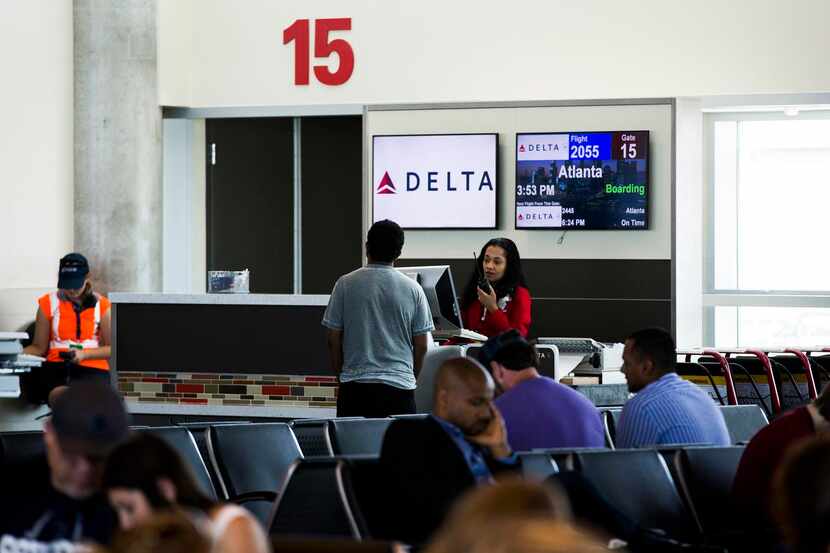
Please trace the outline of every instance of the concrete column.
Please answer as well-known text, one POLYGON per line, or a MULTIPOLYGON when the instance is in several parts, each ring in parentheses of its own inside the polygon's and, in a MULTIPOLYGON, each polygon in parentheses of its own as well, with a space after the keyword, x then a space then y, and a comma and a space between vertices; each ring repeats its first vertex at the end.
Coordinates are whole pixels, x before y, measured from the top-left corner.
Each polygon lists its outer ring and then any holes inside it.
POLYGON ((160 291, 162 284, 162 175, 161 113, 157 98, 157 74, 156 43, 157 37, 156 0, 74 0, 74 115, 75 249, 88 256, 97 289, 105 291, 160 291))

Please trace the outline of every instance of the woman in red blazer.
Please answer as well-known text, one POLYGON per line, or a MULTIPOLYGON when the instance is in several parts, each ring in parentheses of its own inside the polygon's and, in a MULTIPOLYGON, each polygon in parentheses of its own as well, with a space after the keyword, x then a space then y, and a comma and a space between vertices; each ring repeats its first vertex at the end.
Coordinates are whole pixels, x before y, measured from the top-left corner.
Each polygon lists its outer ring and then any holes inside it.
POLYGON ((489 285, 485 291, 479 286, 478 272, 473 272, 465 289, 462 299, 462 307, 464 327, 491 337, 510 329, 515 329, 526 338, 531 321, 531 298, 521 266, 520 255, 514 242, 506 238, 495 238, 488 241, 483 247, 477 259, 478 266, 489 285))

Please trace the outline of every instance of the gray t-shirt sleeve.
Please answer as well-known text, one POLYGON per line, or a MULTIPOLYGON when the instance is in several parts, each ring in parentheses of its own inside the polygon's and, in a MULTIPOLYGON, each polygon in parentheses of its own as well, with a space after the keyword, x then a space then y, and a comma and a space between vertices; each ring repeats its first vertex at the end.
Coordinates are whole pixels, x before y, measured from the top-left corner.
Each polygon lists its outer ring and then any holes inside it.
POLYGON ((342 279, 338 279, 334 287, 330 296, 329 302, 325 311, 322 323, 324 326, 333 330, 341 330, 344 328, 343 317, 345 300, 343 290, 342 279))
POLYGON ((434 330, 434 326, 428 301, 423 290, 418 286, 416 290, 416 300, 414 314, 411 329, 412 336, 417 336, 425 334, 434 330))

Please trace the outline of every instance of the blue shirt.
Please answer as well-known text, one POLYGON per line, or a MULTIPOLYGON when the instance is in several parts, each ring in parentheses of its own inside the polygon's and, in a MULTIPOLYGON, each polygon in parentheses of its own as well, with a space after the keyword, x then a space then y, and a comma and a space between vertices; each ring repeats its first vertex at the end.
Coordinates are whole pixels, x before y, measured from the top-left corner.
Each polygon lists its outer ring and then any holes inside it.
MULTIPOLYGON (((479 446, 468 441, 459 427, 439 417, 432 415, 433 419, 437 421, 457 446, 461 452, 474 478, 477 483, 484 483, 492 481, 492 475, 484 457, 484 453, 479 446)), ((509 458, 497 460, 500 462, 509 465, 513 465, 519 461, 514 452, 509 458)))
POLYGON ((623 408, 616 433, 616 447, 621 448, 634 448, 673 444, 695 444, 730 445, 730 440, 724 419, 719 409, 709 395, 697 386, 680 378, 676 373, 671 372, 648 385, 625 404, 623 408))

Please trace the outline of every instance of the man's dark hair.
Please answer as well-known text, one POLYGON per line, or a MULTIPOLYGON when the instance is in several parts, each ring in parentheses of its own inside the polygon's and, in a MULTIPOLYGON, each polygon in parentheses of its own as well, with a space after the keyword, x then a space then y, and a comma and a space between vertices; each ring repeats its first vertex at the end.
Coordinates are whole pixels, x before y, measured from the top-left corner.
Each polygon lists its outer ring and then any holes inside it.
POLYGON ((675 343, 671 335, 665 330, 661 328, 649 328, 634 332, 626 339, 632 341, 632 350, 643 359, 651 359, 656 369, 664 373, 676 372, 676 348, 675 343))
POLYGON ((382 220, 374 223, 368 231, 366 244, 368 256, 375 262, 390 263, 395 261, 401 254, 404 243, 404 232, 398 224, 390 220, 382 220))
POLYGON ((538 369, 538 357, 535 347, 531 344, 514 329, 512 329, 492 338, 486 342, 479 355, 479 359, 485 363, 489 371, 489 361, 495 361, 509 370, 518 371, 531 367, 538 369))

